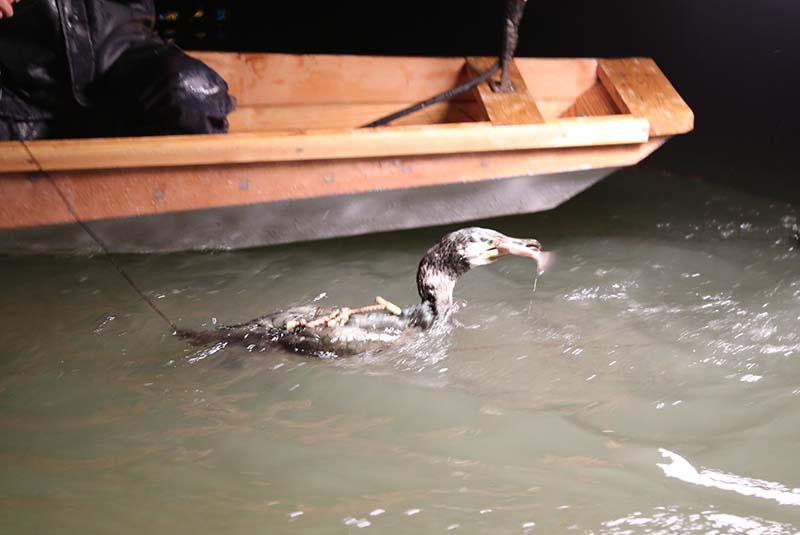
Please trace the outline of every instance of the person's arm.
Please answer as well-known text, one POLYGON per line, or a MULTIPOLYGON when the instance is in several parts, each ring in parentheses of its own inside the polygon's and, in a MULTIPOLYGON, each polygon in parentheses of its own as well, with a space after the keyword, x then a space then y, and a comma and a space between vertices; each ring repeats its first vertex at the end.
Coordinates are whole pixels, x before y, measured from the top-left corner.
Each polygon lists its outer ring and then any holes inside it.
POLYGON ((12 17, 14 13, 13 9, 12 4, 19 2, 21 0, 0 0, 0 19, 12 17))

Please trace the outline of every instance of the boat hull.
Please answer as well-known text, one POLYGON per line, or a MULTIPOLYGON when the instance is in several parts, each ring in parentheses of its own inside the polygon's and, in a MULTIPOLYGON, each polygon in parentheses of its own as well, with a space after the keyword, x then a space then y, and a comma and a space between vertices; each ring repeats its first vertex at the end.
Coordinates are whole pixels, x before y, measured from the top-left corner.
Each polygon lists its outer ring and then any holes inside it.
POLYGON ((485 218, 537 212, 555 208, 619 168, 601 168, 422 187, 299 199, 115 218, 13 229, 0 229, 0 250, 28 253, 95 253, 103 251, 117 253, 160 253, 190 250, 229 250, 456 223, 485 218))

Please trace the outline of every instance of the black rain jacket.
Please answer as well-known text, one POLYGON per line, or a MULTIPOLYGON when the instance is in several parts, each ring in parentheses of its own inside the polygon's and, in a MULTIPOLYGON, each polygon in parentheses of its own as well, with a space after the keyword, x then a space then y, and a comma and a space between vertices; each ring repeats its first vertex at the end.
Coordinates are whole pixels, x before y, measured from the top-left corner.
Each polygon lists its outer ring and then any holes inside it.
POLYGON ((126 49, 147 43, 160 43, 161 39, 154 32, 155 8, 152 0, 22 0, 14 5, 15 15, 10 18, 0 20, 0 92, 5 87, 12 89, 0 95, 0 116, 13 117, 19 112, 25 118, 50 118, 53 111, 71 107, 88 105, 86 92, 91 83, 103 75, 126 49), (17 102, 14 93, 39 109, 33 111, 40 117, 31 117, 32 109, 17 102))

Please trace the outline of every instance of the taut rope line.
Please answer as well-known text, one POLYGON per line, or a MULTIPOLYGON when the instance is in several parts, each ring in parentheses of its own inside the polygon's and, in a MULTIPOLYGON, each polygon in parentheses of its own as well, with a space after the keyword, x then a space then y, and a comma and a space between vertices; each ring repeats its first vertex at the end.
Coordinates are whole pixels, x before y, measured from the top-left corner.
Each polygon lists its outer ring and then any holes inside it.
POLYGON ((135 282, 131 276, 127 273, 119 262, 114 258, 113 254, 103 241, 90 227, 87 223, 81 220, 75 208, 50 174, 42 167, 29 147, 26 141, 21 140, 22 144, 41 175, 45 177, 57 193, 75 221, 91 238, 99 247, 105 256, 120 275, 148 306, 175 332, 178 329, 174 322, 167 317, 143 291, 135 282))

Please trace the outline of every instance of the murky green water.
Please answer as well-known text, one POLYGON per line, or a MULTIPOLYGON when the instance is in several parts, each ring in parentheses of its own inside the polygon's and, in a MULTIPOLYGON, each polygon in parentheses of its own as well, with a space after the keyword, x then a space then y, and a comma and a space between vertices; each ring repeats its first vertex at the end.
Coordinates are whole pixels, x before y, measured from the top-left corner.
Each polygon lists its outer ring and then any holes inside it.
MULTIPOLYGON (((163 322, 139 300, 104 258, 5 257, 0 264, 0 464, 0 532, 19 534, 163 534, 516 533, 794 533, 800 531, 800 256, 790 228, 797 223, 797 207, 691 180, 634 170, 618 174, 554 212, 482 223, 511 235, 538 237, 559 259, 533 291, 533 263, 513 257, 469 273, 455 289, 461 306, 449 337, 378 356, 322 361, 285 354, 260 354, 233 347, 208 355, 171 338, 163 322)), ((241 321, 286 305, 313 300, 352 306, 370 303, 378 293, 400 304, 415 303, 414 274, 419 257, 446 229, 428 230, 228 253, 119 258, 127 270, 168 315, 184 326, 241 321)))

